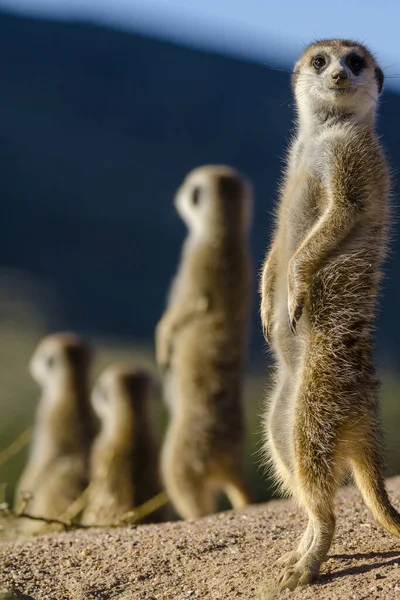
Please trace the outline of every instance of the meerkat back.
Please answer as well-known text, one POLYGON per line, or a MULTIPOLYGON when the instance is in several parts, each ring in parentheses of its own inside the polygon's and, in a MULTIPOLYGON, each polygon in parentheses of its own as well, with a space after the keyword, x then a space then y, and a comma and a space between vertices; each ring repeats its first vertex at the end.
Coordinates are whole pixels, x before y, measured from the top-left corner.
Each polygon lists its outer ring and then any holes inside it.
MULTIPOLYGON (((150 375, 145 371, 122 366, 109 367, 99 378, 92 393, 92 405, 100 423, 100 429, 93 445, 90 461, 90 482, 88 502, 82 518, 83 523, 101 525, 111 524, 155 496, 160 492, 157 449, 153 433, 152 403, 154 383, 150 375)), ((145 520, 156 521, 161 518, 162 511, 157 511, 145 520)))
POLYGON ((167 492, 179 514, 186 518, 198 517, 216 510, 216 491, 224 491, 235 508, 243 507, 249 501, 243 465, 244 416, 242 402, 242 388, 250 307, 252 271, 249 247, 249 232, 251 216, 251 192, 248 183, 232 168, 220 166, 209 166, 196 169, 189 174, 178 191, 175 202, 178 212, 188 226, 189 232, 184 244, 180 265, 172 287, 167 308, 156 329, 156 344, 157 360, 164 377, 164 393, 171 412, 171 420, 164 443, 162 455, 162 473, 167 492))
MULTIPOLYGON (((90 360, 90 352, 85 343, 75 335, 68 333, 48 335, 39 344, 31 360, 30 367, 31 375, 41 388, 42 396, 37 409, 33 438, 27 465, 18 483, 15 499, 15 507, 18 512, 26 493, 31 497, 26 510, 35 517, 59 518, 83 492, 88 480, 88 458, 94 424, 89 402, 88 387, 88 379, 90 360)), ((45 531, 46 526, 38 522, 29 522, 23 518, 17 527, 25 533, 45 531)))

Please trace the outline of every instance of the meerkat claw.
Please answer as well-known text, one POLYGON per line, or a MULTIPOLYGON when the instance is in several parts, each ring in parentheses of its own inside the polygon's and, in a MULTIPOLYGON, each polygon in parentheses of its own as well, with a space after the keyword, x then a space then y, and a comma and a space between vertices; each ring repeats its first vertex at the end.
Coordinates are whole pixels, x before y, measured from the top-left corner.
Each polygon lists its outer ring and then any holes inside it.
POLYGON ((294 336, 295 335, 296 335, 297 324, 301 317, 303 312, 303 304, 298 304, 293 313, 291 312, 290 311, 289 322, 290 328, 294 336))

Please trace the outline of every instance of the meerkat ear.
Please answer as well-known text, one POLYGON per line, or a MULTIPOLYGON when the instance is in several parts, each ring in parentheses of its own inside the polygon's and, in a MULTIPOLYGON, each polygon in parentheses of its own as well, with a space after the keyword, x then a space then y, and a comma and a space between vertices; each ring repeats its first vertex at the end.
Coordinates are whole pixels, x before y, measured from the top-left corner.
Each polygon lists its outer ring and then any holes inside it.
POLYGON ((66 347, 65 352, 67 358, 70 363, 73 367, 78 367, 84 364, 89 365, 91 360, 91 351, 86 344, 82 344, 76 346, 72 345, 66 347))
POLYGON ((378 67, 376 67, 375 70, 375 78, 377 82, 378 86, 378 93, 380 94, 382 91, 384 80, 384 75, 382 70, 378 67))
POLYGON ((219 194, 222 198, 226 198, 231 200, 240 199, 243 194, 243 186, 241 180, 237 176, 233 175, 223 175, 218 178, 218 188, 219 194))

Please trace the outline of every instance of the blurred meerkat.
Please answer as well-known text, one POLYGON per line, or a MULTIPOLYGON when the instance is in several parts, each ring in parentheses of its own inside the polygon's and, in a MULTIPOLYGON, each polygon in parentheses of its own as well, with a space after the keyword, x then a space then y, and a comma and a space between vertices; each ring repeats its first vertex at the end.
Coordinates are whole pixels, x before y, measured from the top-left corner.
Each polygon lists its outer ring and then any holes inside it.
POLYGON ((279 581, 281 589, 309 583, 315 579, 330 547, 335 528, 334 497, 338 483, 345 471, 351 471, 366 503, 379 523, 394 535, 400 535, 400 517, 389 501, 383 478, 382 438, 378 402, 378 386, 372 355, 372 330, 383 261, 387 251, 389 211, 389 179, 387 163, 375 131, 375 112, 384 77, 375 59, 363 45, 348 40, 323 40, 309 46, 294 67, 293 83, 298 115, 297 130, 289 151, 285 175, 281 190, 275 234, 264 265, 261 284, 261 314, 265 337, 271 341, 277 364, 275 388, 271 396, 265 422, 267 452, 276 478, 284 492, 294 495, 310 516, 308 527, 297 549, 280 559, 284 569, 279 581))
MULTIPOLYGON (((90 459, 90 483, 88 503, 82 517, 82 523, 104 525, 111 524, 136 507, 153 498, 160 492, 158 473, 158 454, 153 432, 153 420, 151 403, 155 387, 152 377, 145 371, 123 366, 113 366, 104 371, 97 381, 92 394, 92 406, 100 422, 100 431, 94 442, 90 459)), ((158 510, 143 521, 156 521, 161 519, 164 511, 158 510)))
POLYGON ((164 393, 171 412, 171 420, 162 450, 161 469, 166 491, 176 510, 184 518, 196 518, 216 511, 216 492, 220 490, 225 492, 234 508, 239 509, 245 506, 249 501, 243 466, 245 424, 242 403, 242 388, 251 293, 251 265, 249 245, 249 234, 252 202, 250 186, 234 169, 224 166, 203 166, 189 173, 176 195, 175 202, 176 208, 188 227, 189 233, 185 241, 178 271, 172 286, 167 308, 156 329, 156 352, 158 365, 164 374, 164 393))
MULTIPOLYGON (((30 373, 42 390, 42 396, 37 409, 33 438, 27 465, 18 483, 15 499, 15 506, 18 511, 25 492, 32 496, 27 508, 28 512, 33 515, 50 518, 59 518, 81 494, 88 482, 88 456, 93 434, 93 421, 89 403, 88 382, 90 359, 90 351, 86 344, 77 336, 71 333, 60 333, 47 336, 39 344, 30 362, 30 373)), ((28 533, 36 533, 48 528, 46 524, 23 519, 17 528, 28 533)))

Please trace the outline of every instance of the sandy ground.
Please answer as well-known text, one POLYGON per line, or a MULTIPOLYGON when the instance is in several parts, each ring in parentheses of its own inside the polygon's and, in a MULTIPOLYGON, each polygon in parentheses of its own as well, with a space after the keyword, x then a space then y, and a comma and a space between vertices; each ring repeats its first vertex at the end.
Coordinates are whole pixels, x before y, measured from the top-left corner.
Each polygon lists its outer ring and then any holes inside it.
MULTIPOLYGON (((33 600, 164 600, 229 600, 240 599, 253 600, 261 598, 260 585, 264 582, 271 583, 278 571, 274 564, 279 555, 293 548, 305 525, 305 519, 290 501, 275 501, 268 504, 250 507, 241 513, 228 512, 194 522, 179 522, 105 531, 97 530, 55 533, 35 538, 0 543, 0 587, 13 591, 17 597, 33 600)), ((337 504, 338 525, 336 537, 327 562, 323 566, 319 582, 283 597, 324 600, 400 599, 400 541, 383 530, 374 523, 354 488, 348 488, 338 493, 337 504)), ((400 507, 400 477, 388 481, 394 503, 400 507)))

